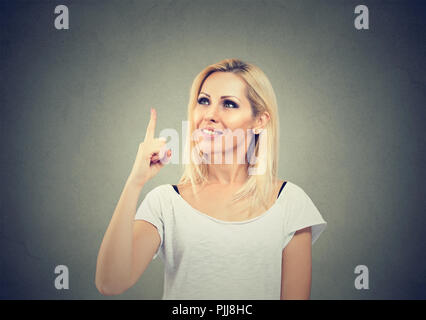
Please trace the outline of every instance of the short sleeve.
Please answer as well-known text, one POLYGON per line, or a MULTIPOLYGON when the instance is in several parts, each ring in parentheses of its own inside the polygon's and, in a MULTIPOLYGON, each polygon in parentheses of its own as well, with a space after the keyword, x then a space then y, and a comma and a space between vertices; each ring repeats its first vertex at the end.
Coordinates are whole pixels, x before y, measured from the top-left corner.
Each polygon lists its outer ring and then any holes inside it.
POLYGON ((164 228, 162 216, 161 211, 161 199, 158 195, 158 189, 154 189, 148 192, 137 210, 135 215, 134 220, 144 220, 149 222, 155 226, 159 234, 161 241, 159 246, 156 252, 153 257, 154 260, 158 255, 163 245, 164 233, 164 228))
POLYGON ((290 207, 284 223, 285 227, 285 234, 283 248, 290 242, 296 231, 309 227, 311 227, 312 235, 312 245, 313 245, 327 226, 327 222, 323 218, 319 211, 311 199, 300 187, 296 187, 295 194, 294 204, 290 207))

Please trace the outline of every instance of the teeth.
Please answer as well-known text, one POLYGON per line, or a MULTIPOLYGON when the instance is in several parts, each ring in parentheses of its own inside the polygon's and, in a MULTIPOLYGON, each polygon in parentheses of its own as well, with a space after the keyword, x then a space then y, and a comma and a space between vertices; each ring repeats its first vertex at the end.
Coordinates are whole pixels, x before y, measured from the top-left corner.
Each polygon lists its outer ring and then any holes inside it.
POLYGON ((207 134, 211 135, 215 135, 220 134, 218 132, 214 132, 209 130, 203 129, 202 131, 207 134))

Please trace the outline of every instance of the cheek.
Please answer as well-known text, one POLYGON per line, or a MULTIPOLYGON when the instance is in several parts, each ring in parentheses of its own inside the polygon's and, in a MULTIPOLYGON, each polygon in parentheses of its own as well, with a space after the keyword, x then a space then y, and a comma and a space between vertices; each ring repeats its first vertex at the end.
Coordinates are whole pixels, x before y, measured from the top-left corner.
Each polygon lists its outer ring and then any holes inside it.
POLYGON ((251 116, 250 112, 246 111, 247 110, 241 111, 239 111, 235 110, 234 112, 230 112, 222 119, 224 124, 228 128, 232 130, 239 129, 245 130, 250 127, 253 120, 251 116))
POLYGON ((193 115, 192 119, 193 117, 193 122, 195 126, 195 129, 199 125, 202 119, 202 116, 200 112, 196 111, 194 111, 193 115))
POLYGON ((226 127, 236 134, 240 135, 243 134, 245 135, 243 136, 247 136, 247 131, 249 130, 250 126, 250 125, 245 122, 238 121, 238 123, 231 123, 226 127))

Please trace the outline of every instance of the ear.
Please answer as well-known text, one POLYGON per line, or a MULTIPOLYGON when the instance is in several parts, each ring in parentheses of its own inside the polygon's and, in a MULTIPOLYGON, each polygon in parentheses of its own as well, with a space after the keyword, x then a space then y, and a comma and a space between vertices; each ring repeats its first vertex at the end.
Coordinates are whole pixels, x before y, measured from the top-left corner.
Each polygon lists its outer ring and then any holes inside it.
POLYGON ((261 130, 265 128, 267 124, 270 120, 270 116, 268 112, 266 111, 259 116, 257 118, 255 121, 255 128, 261 130))

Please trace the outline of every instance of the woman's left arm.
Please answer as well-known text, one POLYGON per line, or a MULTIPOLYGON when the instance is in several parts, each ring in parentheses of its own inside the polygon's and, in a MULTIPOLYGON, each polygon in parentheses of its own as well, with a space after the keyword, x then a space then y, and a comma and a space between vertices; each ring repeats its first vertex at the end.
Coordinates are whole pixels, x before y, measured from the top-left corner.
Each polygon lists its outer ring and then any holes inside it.
POLYGON ((310 299, 312 271, 312 239, 311 226, 303 229, 296 231, 293 237, 284 249, 282 253, 282 264, 281 287, 281 300, 301 300, 310 299))

